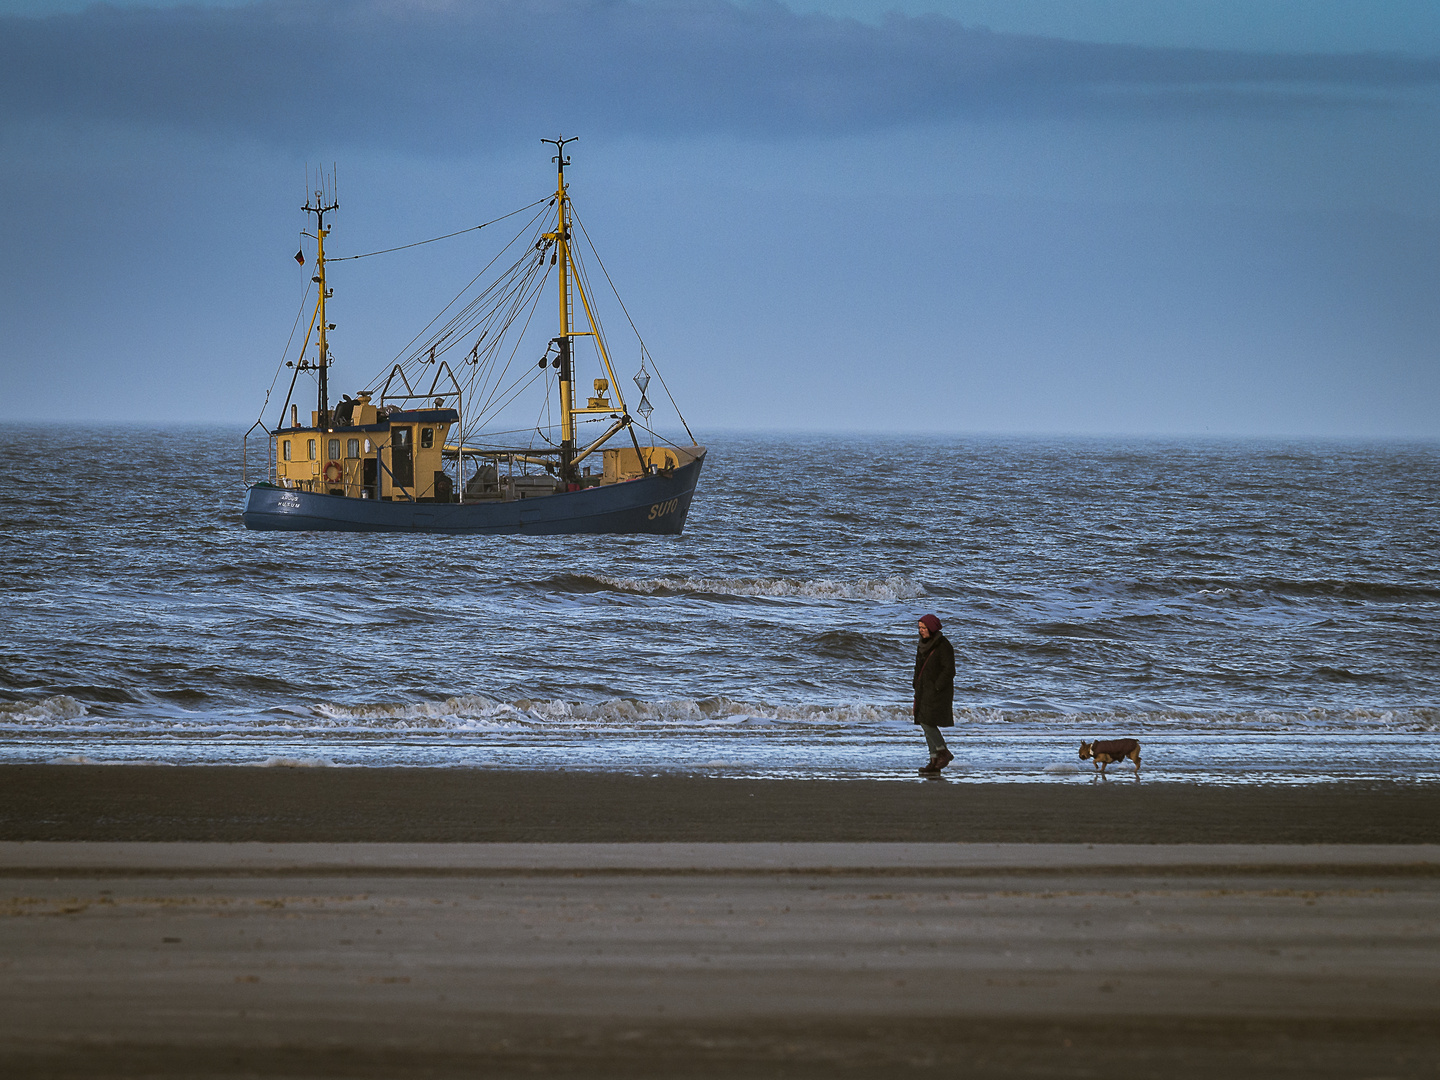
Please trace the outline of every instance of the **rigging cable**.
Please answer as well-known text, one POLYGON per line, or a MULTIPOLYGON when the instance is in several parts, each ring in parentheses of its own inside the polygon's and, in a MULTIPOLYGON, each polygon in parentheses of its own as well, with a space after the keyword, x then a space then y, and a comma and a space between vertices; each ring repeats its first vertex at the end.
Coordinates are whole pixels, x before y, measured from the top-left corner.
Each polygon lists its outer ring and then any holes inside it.
MULTIPOLYGON (((507 334, 522 309, 529 303, 532 311, 538 297, 539 289, 534 280, 541 261, 532 255, 526 255, 505 274, 509 286, 508 290, 494 299, 489 308, 471 319, 468 326, 461 326, 458 320, 452 320, 452 329, 458 329, 461 337, 466 337, 478 327, 482 327, 480 338, 490 337, 485 350, 486 365, 483 371, 477 370, 472 378, 472 383, 479 380, 482 374, 488 379, 493 370, 507 334)), ((465 311, 472 312, 475 305, 473 301, 465 311)))
MULTIPOLYGON (((525 428, 507 429, 501 429, 481 433, 487 437, 502 435, 511 435, 531 432, 532 428, 526 427, 525 428)), ((521 448, 511 448, 515 450, 521 448)))
POLYGON ((471 325, 483 327, 480 338, 490 338, 485 347, 483 365, 478 362, 470 380, 471 386, 491 386, 490 392, 481 407, 482 414, 488 409, 498 389, 498 379, 503 378, 513 361, 514 347, 504 369, 496 370, 506 338, 520 313, 528 306, 532 313, 538 301, 544 278, 537 283, 535 279, 540 266, 540 259, 532 255, 525 257, 530 260, 520 273, 523 260, 506 272, 510 282, 508 290, 494 299, 490 308, 471 325))
POLYGON ((260 419, 263 420, 264 413, 284 365, 290 346, 293 342, 293 337, 308 300, 310 287, 314 282, 307 282, 305 291, 284 350, 271 385, 267 391, 260 412, 260 419))
MULTIPOLYGON (((511 404, 544 373, 538 372, 534 372, 521 376, 504 391, 497 391, 487 403, 486 408, 477 415, 474 423, 482 424, 486 412, 491 412, 490 405, 496 395, 504 398, 494 406, 493 414, 497 415, 511 404)), ((479 431, 475 431, 472 424, 472 431, 475 438, 486 433, 479 431)), ((514 429, 519 432, 529 429, 514 429)))
MULTIPOLYGON (((294 372, 285 403, 282 407, 280 422, 283 426, 285 407, 291 404, 299 374, 303 370, 305 370, 304 355, 308 347, 310 336, 314 331, 319 315, 319 302, 312 314, 312 318, 307 329, 307 334, 294 367, 294 372)), ((308 299, 308 289, 305 297, 308 299)))
MULTIPOLYGON (((593 335, 592 340, 597 344, 597 352, 605 366, 607 375, 613 375, 612 365, 607 362, 611 356, 608 340, 600 323, 587 306, 586 310, 593 335)), ((582 292, 582 303, 585 297, 592 297, 596 294, 591 288, 587 270, 580 255, 578 247, 571 247, 571 263, 582 292)), ((613 388, 617 398, 623 403, 623 391, 618 385, 613 388)))
MULTIPOLYGON (((489 393, 474 415, 474 423, 482 423, 487 413, 499 414, 538 378, 540 373, 532 369, 529 375, 522 375, 509 387, 502 390, 500 384, 509 371, 535 312, 548 275, 548 268, 538 283, 530 284, 543 260, 533 263, 527 270, 525 278, 505 299, 510 304, 508 315, 487 349, 487 363, 483 378, 488 382, 495 373, 495 367, 503 341, 520 312, 528 302, 529 313, 504 366, 495 377, 489 393)), ((473 386, 480 380, 481 372, 477 371, 471 378, 469 385, 473 386)))
POLYGON ((433 238, 391 248, 357 255, 330 258, 326 262, 337 261, 349 261, 407 249, 462 235, 469 232, 479 230, 524 212, 547 200, 542 199, 501 217, 485 223, 433 238))
MULTIPOLYGON (((546 421, 546 427, 553 431, 554 427, 550 404, 550 384, 547 378, 545 385, 545 397, 541 407, 540 414, 546 421)), ((539 435, 548 444, 553 447, 554 443, 541 429, 539 423, 539 416, 533 433, 539 435)), ((534 437, 532 434, 528 448, 533 452, 534 446, 534 437)))
MULTIPOLYGON (((638 427, 650 434, 654 438, 668 444, 678 450, 684 449, 679 444, 650 428, 640 421, 632 419, 632 422, 638 427)), ((699 445, 693 443, 693 435, 692 438, 692 445, 699 445)))
MULTIPOLYGON (((529 312, 512 348, 510 355, 495 382, 495 388, 486 400, 479 413, 481 419, 495 404, 494 412, 497 414, 517 398, 521 390, 529 386, 541 373, 533 371, 517 389, 522 380, 518 379, 505 391, 499 391, 499 381, 505 377, 513 364, 517 353, 536 311, 545 281, 548 277, 548 270, 534 291, 529 304, 529 312), (495 402, 497 395, 509 395, 496 406, 495 402)), ((514 311, 501 330, 501 341, 518 315, 521 304, 517 300, 514 311)), ((547 398, 549 393, 547 384, 547 398)))
MULTIPOLYGON (((655 367, 655 374, 660 379, 662 386, 665 390, 667 395, 689 437, 691 438, 692 444, 696 444, 696 440, 691 432, 685 419, 673 397, 658 367, 653 360, 653 354, 649 354, 648 348, 629 314, 627 309, 604 265, 603 260, 588 234, 583 223, 578 215, 574 210, 572 205, 572 216, 576 223, 580 225, 581 230, 591 250, 595 255, 597 262, 600 266, 620 306, 636 335, 641 345, 642 351, 642 355, 648 356, 651 362, 655 367)), ((647 431, 651 429, 646 428, 647 431)))
MULTIPOLYGON (((434 325, 446 311, 478 281, 501 256, 504 252, 510 248, 520 236, 518 232, 515 237, 488 263, 456 295, 424 328, 411 339, 393 359, 391 363, 400 362, 400 357, 434 325)), ((533 228, 543 213, 543 208, 520 232, 525 232, 533 228)), ((531 204, 532 207, 538 204, 531 204)))
MULTIPOLYGON (((503 336, 519 305, 523 303, 528 280, 535 272, 537 261, 532 254, 527 253, 501 275, 495 283, 468 303, 435 334, 407 356, 401 366, 418 362, 427 362, 426 357, 448 352, 455 344, 445 344, 446 340, 453 337, 465 338, 478 327, 484 327, 476 344, 494 330, 493 322, 507 303, 511 306, 511 314, 499 332, 503 336), (508 290, 491 299, 490 307, 480 308, 480 304, 499 290, 502 285, 508 286, 508 290), (517 282, 516 277, 522 266, 526 267, 517 282)), ((487 357, 491 356, 500 337, 492 337, 486 352, 487 357)))

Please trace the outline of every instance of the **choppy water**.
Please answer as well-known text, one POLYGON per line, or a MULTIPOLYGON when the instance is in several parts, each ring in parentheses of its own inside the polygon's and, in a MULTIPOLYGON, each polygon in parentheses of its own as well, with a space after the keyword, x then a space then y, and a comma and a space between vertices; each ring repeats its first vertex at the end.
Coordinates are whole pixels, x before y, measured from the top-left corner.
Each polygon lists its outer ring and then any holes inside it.
POLYGON ((916 615, 936 611, 958 652, 956 779, 1066 780, 1081 737, 1135 735, 1144 740, 1147 776, 1208 782, 1301 782, 1325 777, 1440 780, 1440 445, 1420 444, 987 438, 717 437, 683 538, 494 538, 247 533, 239 521, 238 430, 113 427, 74 431, 0 426, 3 634, 0 644, 0 760, 465 765, 911 778, 925 751, 907 713, 916 615))

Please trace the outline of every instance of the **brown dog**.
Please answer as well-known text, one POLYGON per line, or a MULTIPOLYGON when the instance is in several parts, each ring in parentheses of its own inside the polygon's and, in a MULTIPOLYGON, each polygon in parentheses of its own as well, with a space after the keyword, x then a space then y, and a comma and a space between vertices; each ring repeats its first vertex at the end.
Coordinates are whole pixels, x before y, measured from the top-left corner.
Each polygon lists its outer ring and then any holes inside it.
POLYGON ((1079 757, 1083 760, 1093 758, 1095 766, 1103 776, 1107 765, 1129 759, 1134 763, 1136 777, 1140 771, 1141 757, 1141 746, 1138 740, 1128 738, 1115 740, 1097 741, 1080 744, 1079 757))

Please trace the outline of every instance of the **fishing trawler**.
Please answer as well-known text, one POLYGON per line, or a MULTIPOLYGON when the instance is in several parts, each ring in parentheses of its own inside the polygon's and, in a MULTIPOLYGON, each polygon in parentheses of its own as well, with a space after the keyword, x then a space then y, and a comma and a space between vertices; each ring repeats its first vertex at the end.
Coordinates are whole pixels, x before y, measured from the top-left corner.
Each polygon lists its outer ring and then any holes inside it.
MULTIPOLYGON (((653 410, 647 396, 654 360, 639 337, 638 418, 626 406, 576 233, 589 242, 568 195, 566 137, 552 139, 558 176, 555 193, 488 225, 540 208, 491 262, 492 267, 508 254, 515 260, 491 280, 451 302, 366 389, 331 405, 328 302, 326 217, 339 203, 322 185, 302 210, 314 216, 316 306, 294 370, 277 425, 258 420, 243 442, 245 481, 244 525, 253 530, 387 531, 492 534, 681 533, 706 455, 675 407, 689 444, 667 441, 647 425, 653 410), (553 272, 558 293, 558 332, 549 338, 537 365, 524 350, 532 320, 553 272), (264 479, 250 483, 250 441, 260 429, 269 441, 264 479), (295 392, 302 373, 316 378, 317 406, 303 423, 295 392), (543 421, 512 427, 529 390, 529 401, 542 398, 543 421), (581 406, 575 396, 580 367, 594 364, 593 392, 581 406)), ((611 279, 590 246, 607 284, 611 279)))

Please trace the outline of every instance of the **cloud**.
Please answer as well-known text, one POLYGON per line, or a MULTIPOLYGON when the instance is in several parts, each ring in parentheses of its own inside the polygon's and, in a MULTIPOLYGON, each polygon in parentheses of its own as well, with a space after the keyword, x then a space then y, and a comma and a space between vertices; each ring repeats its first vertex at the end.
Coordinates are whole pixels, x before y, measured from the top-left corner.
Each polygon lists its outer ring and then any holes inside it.
POLYGON ((254 138, 296 148, 343 144, 405 147, 428 152, 467 150, 490 135, 565 129, 648 135, 730 133, 754 136, 847 133, 982 115, 1316 107, 1372 102, 1440 83, 1440 61, 1387 55, 1297 56, 1088 44, 972 29, 944 16, 889 16, 877 26, 822 14, 796 14, 777 4, 740 5, 719 0, 646 4, 629 0, 271 0, 249 6, 148 9, 97 6, 77 15, 0 19, 0 112, 9 119, 137 122, 254 138))

